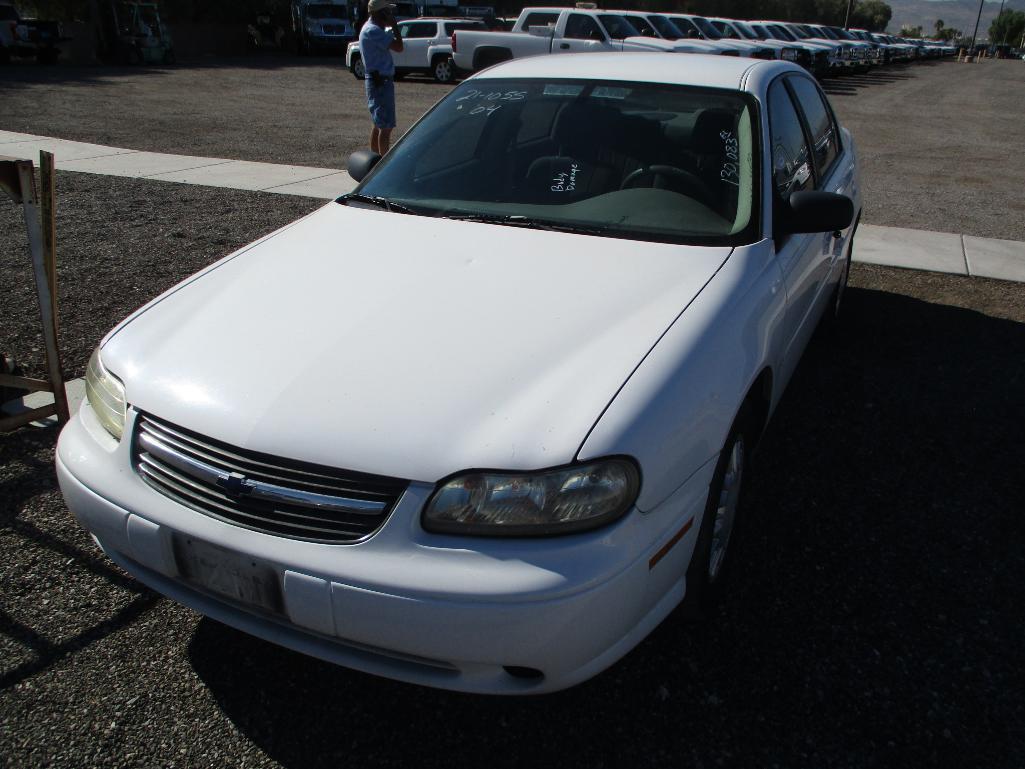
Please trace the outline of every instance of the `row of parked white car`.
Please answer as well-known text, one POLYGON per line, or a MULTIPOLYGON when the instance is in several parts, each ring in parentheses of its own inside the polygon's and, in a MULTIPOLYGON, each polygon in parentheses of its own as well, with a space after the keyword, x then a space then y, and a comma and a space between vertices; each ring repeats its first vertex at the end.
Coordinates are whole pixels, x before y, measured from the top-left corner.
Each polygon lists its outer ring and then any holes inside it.
MULTIPOLYGON (((412 73, 428 73, 440 82, 450 82, 463 73, 477 71, 509 59, 556 53, 616 51, 643 51, 712 54, 793 61, 818 77, 843 72, 864 72, 876 66, 955 54, 956 48, 933 41, 903 39, 866 30, 776 21, 745 21, 686 14, 599 10, 592 7, 554 8, 534 7, 523 9, 509 31, 491 31, 483 21, 457 17, 409 19, 398 24, 405 50, 395 54, 396 79, 412 73)), ((345 62, 355 77, 361 80, 365 74, 358 42, 350 43, 345 62)))

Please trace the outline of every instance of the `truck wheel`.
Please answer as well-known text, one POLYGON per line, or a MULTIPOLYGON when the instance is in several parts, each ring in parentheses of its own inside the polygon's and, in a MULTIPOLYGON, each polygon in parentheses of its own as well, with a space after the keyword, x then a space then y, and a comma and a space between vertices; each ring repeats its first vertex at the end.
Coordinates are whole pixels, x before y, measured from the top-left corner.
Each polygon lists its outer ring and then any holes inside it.
POLYGON ((365 77, 365 68, 361 56, 355 54, 352 59, 350 69, 355 78, 362 81, 365 77))
POLYGON ((445 57, 437 57, 433 63, 432 69, 432 73, 436 82, 444 84, 451 83, 455 76, 455 69, 453 61, 449 55, 445 57))
POLYGON ((9 64, 11 60, 10 51, 4 46, 0 46, 0 65, 9 64))
POLYGON ((176 57, 173 48, 166 51, 163 57, 163 63, 166 65, 174 65, 176 62, 176 57))
POLYGON ((59 51, 56 49, 42 49, 37 52, 37 62, 43 65, 52 65, 57 62, 59 55, 59 51))

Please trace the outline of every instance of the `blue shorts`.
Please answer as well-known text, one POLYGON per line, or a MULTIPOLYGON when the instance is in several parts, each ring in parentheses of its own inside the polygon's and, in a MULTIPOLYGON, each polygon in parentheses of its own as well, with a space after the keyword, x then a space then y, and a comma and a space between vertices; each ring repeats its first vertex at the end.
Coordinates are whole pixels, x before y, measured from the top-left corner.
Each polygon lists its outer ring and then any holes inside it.
POLYGON ((394 84, 390 77, 381 86, 374 86, 372 81, 368 76, 365 80, 365 88, 370 115, 375 126, 380 129, 393 129, 396 125, 396 114, 394 84))

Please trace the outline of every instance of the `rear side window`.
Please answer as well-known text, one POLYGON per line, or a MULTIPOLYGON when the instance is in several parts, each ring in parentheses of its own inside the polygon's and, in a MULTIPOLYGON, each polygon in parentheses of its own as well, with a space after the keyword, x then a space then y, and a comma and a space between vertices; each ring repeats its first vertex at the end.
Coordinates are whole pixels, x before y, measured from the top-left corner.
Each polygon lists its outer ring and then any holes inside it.
POLYGON ((810 79, 803 77, 790 77, 789 83, 793 89, 807 122, 813 142, 813 152, 820 179, 825 179, 831 170, 839 154, 838 130, 831 112, 818 88, 810 79))
POLYGON ((589 16, 582 14, 570 14, 567 20, 564 34, 564 38, 594 40, 603 40, 604 37, 596 21, 589 16))
POLYGON ((813 188, 814 182, 810 153, 796 108, 782 80, 776 80, 769 89, 769 113, 773 188, 784 201, 793 193, 813 188))
POLYGON ((546 26, 557 23, 558 17, 558 13, 535 12, 528 15, 523 24, 523 32, 534 26, 546 26))
POLYGON ((435 36, 437 27, 435 23, 429 23, 420 22, 407 25, 401 28, 402 37, 405 39, 426 38, 430 38, 435 36))

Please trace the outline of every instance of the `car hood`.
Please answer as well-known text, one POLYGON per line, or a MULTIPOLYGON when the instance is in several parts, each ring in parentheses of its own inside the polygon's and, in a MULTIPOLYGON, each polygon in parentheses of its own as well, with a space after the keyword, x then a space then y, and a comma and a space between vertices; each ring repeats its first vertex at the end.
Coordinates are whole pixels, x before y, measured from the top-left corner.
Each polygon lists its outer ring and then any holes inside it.
POLYGON ((225 259, 158 298, 112 333, 103 345, 103 364, 124 381, 128 402, 140 410, 234 446, 349 469, 430 482, 467 468, 535 469, 571 462, 591 427, 647 352, 727 259, 731 250, 648 243, 406 215, 333 204, 225 259))

